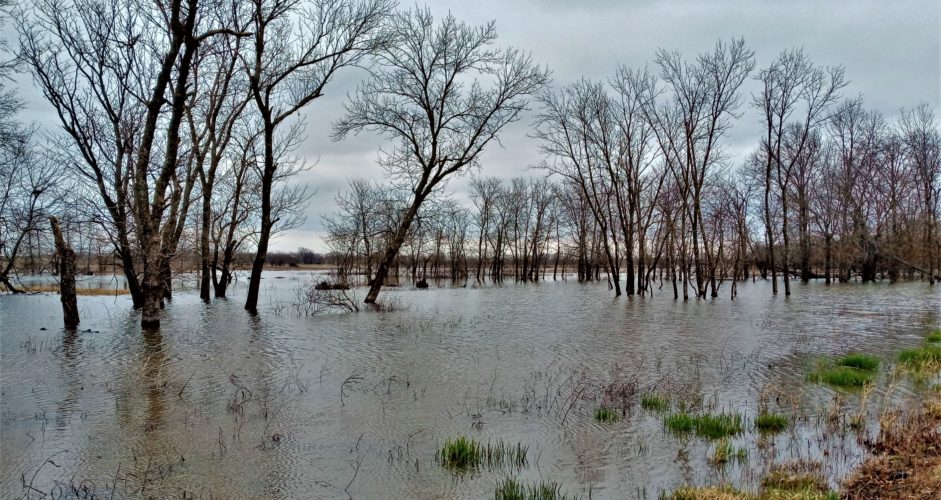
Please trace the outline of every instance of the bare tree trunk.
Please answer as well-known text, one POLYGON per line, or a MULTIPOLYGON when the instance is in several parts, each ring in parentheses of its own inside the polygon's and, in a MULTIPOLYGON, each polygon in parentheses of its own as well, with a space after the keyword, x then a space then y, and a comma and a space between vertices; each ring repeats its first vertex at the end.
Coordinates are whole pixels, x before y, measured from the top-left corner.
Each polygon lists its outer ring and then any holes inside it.
POLYGON ((785 296, 790 296, 789 261, 789 242, 788 219, 788 210, 786 193, 782 190, 782 231, 783 249, 782 264, 783 266, 782 275, 785 291, 785 296))
POLYGON ((411 206, 400 223, 399 227, 395 235, 390 241, 382 260, 379 265, 376 274, 364 303, 370 304, 374 304, 384 284, 390 268, 398 253, 398 252, 406 237, 410 226, 423 200, 421 196, 416 196, 411 206))
POLYGON ((774 242, 774 236, 772 226, 770 203, 771 185, 771 161, 769 157, 767 161, 765 177, 764 208, 767 250, 767 260, 766 265, 770 270, 773 294, 778 294, 778 289, 777 276, 775 267, 774 242))
POLYGON ((801 254, 800 258, 801 262, 801 279, 803 283, 807 284, 812 276, 810 250, 809 221, 808 210, 806 201, 801 201, 800 206, 800 220, 799 224, 800 228, 800 248, 801 254))
POLYGON ((208 303, 210 299, 210 244, 211 206, 211 195, 203 193, 200 237, 200 297, 203 301, 208 303))
POLYGON ((55 245, 58 258, 58 269, 60 284, 60 298, 62 305, 64 322, 66 329, 73 329, 78 326, 80 321, 76 298, 75 279, 76 258, 75 253, 63 237, 58 220, 51 216, 50 220, 55 240, 55 245))
POLYGON ((273 148, 274 136, 274 126, 271 122, 270 115, 265 118, 264 143, 265 153, 265 165, 262 180, 262 201, 261 210, 262 218, 258 244, 250 276, 249 289, 245 305, 245 309, 252 313, 257 313, 257 306, 259 294, 261 276, 266 260, 269 241, 273 224, 271 218, 272 203, 271 198, 271 188, 276 167, 273 148))

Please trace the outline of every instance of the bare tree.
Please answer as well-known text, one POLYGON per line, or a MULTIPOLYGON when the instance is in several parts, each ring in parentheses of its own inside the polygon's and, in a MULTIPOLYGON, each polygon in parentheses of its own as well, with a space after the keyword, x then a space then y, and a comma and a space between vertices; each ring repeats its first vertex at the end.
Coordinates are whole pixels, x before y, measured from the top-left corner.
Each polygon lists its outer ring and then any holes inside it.
MULTIPOLYGON (((199 278, 200 296, 205 302, 210 300, 211 268, 212 254, 210 246, 212 227, 212 202, 220 167, 225 160, 237 125, 251 98, 245 81, 240 78, 238 59, 244 36, 220 37, 207 44, 199 54, 194 68, 192 90, 194 97, 186 113, 195 172, 198 176, 202 202, 201 206, 199 234, 200 273, 199 278)), ((237 182, 239 189, 243 184, 237 182)))
POLYGON ((923 264, 930 283, 934 284, 939 275, 934 271, 940 267, 938 261, 936 228, 938 219, 939 177, 941 177, 941 133, 939 133, 937 118, 928 104, 922 104, 914 109, 903 113, 900 120, 900 131, 906 152, 914 168, 917 180, 922 210, 923 230, 923 264))
POLYGON ((60 299, 63 309, 64 324, 67 329, 73 329, 78 326, 80 320, 76 297, 75 282, 76 254, 62 234, 59 222, 53 215, 49 217, 55 242, 56 254, 59 261, 58 270, 60 282, 60 299))
POLYGON ((703 192, 711 172, 722 160, 721 139, 728 130, 741 102, 739 89, 754 67, 754 54, 745 45, 744 40, 739 39, 726 43, 719 41, 712 52, 702 54, 692 63, 686 61, 680 53, 663 50, 658 51, 657 63, 661 71, 661 77, 670 93, 671 100, 659 107, 655 105, 658 92, 652 89, 644 112, 654 126, 655 136, 680 192, 684 210, 681 216, 681 231, 685 233, 685 223, 689 220, 697 297, 706 297, 707 285, 711 285, 712 297, 717 296, 715 276, 704 274, 714 268, 714 250, 707 239, 703 211, 703 192))
POLYGON ((482 278, 482 269, 486 261, 491 229, 495 225, 493 221, 495 214, 495 205, 501 192, 501 183, 499 179, 493 177, 483 178, 479 177, 472 179, 470 197, 476 209, 475 223, 478 231, 478 238, 477 253, 478 263, 475 275, 477 281, 480 282, 482 278))
POLYGON ((260 281, 273 228, 278 221, 273 216, 273 186, 279 162, 275 154, 276 144, 280 139, 278 129, 303 108, 322 95, 327 84, 341 68, 359 64, 365 57, 385 44, 385 38, 380 28, 394 5, 390 0, 314 0, 304 3, 294 0, 252 0, 250 4, 251 30, 255 33, 252 53, 244 56, 243 61, 251 93, 262 122, 262 140, 264 147, 261 182, 261 219, 255 259, 253 263, 245 309, 255 313, 257 309, 260 281))
POLYGON ((192 158, 183 147, 183 122, 188 105, 192 72, 199 45, 214 36, 234 34, 205 15, 198 0, 179 0, 154 4, 130 0, 89 1, 40 0, 17 19, 22 54, 44 96, 56 112, 65 134, 60 143, 79 177, 94 185, 109 215, 109 221, 136 307, 142 307, 142 326, 158 326, 162 300, 169 287, 170 260, 175 256, 195 180, 192 158))
POLYGON ((52 164, 30 149, 28 134, 24 133, 10 141, 5 141, 0 148, 0 283, 8 290, 15 293, 22 291, 14 282, 14 274, 18 256, 26 242, 39 234, 57 199, 56 192, 60 181, 52 164))
MULTIPOLYGON (((13 294, 21 291, 12 281, 11 275, 15 272, 17 257, 24 242, 37 232, 54 187, 54 172, 48 163, 39 158, 33 146, 33 132, 19 121, 17 114, 23 105, 15 90, 6 88, 17 65, 17 58, 8 57, 9 47, 3 40, 0 44, 0 95, 0 283, 13 294)), ((0 0, 0 27, 4 24, 13 4, 11 0, 0 0)))
POLYGON ((622 179, 619 184, 626 192, 619 200, 626 200, 627 208, 620 207, 622 231, 624 233, 627 277, 627 292, 629 296, 634 294, 634 248, 637 247, 636 271, 637 293, 643 294, 647 288, 646 264, 647 260, 647 231, 651 225, 654 214, 655 202, 663 186, 666 170, 652 168, 660 156, 653 143, 653 128, 643 113, 650 91, 655 84, 655 77, 646 70, 631 70, 623 66, 618 69, 612 85, 617 93, 616 119, 622 144, 618 161, 618 171, 622 179))
POLYGON ((761 71, 757 78, 762 84, 762 91, 754 97, 754 105, 762 111, 765 129, 761 150, 765 165, 765 181, 764 201, 767 249, 772 281, 772 293, 777 293, 777 266, 774 253, 775 242, 771 225, 770 205, 772 180, 776 180, 782 209, 782 224, 781 229, 783 244, 782 272, 786 295, 790 295, 789 263, 788 200, 788 190, 795 164, 805 157, 805 149, 818 125, 828 118, 827 110, 839 97, 839 91, 846 85, 842 66, 827 68, 815 66, 799 48, 781 53, 768 68, 761 71), (784 146, 789 139, 789 147, 784 146))
POLYGON ((215 298, 226 297, 228 285, 232 282, 234 261, 238 251, 256 232, 254 215, 258 212, 259 204, 254 173, 258 154, 259 133, 249 128, 240 132, 233 140, 233 148, 227 154, 227 161, 223 163, 224 168, 218 172, 212 193, 212 212, 210 233, 211 243, 211 256, 210 269, 215 298))
POLYGON ((410 190, 412 200, 383 256, 366 299, 367 304, 375 302, 410 227, 423 202, 451 176, 475 165, 481 153, 507 124, 517 120, 526 106, 526 97, 539 90, 548 80, 548 72, 537 66, 529 56, 512 49, 494 49, 489 46, 497 36, 493 22, 480 27, 471 27, 448 15, 437 24, 427 9, 416 8, 392 16, 389 24, 393 41, 377 52, 379 66, 372 79, 362 85, 347 106, 347 116, 335 124, 334 137, 340 139, 363 130, 376 131, 399 142, 395 149, 383 154, 380 161, 392 177, 410 190))
POLYGON ((345 284, 358 261, 364 263, 366 276, 371 276, 376 249, 380 238, 388 229, 384 226, 382 191, 369 180, 359 179, 349 179, 347 190, 336 196, 337 213, 323 217, 323 223, 328 233, 327 241, 340 261, 338 265, 338 281, 345 284))
POLYGON ((540 149, 549 158, 536 166, 565 179, 580 190, 601 235, 601 246, 611 285, 617 297, 621 295, 620 279, 619 222, 619 210, 625 206, 616 163, 621 155, 613 105, 602 84, 584 80, 559 91, 547 91, 540 95, 542 110, 537 118, 537 126, 534 136, 540 140, 540 149))

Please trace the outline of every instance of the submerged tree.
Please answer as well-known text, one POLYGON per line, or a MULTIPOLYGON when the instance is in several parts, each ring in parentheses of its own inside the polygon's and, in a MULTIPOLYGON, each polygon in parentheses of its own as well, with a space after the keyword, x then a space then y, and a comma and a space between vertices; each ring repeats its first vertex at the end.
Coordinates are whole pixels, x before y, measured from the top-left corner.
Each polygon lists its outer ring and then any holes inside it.
POLYGON ((708 284, 713 298, 717 296, 717 249, 709 240, 703 207, 709 179, 723 160, 721 142, 737 115, 741 99, 739 89, 755 66, 754 53, 746 47, 743 39, 726 42, 718 42, 712 51, 701 54, 692 62, 688 62, 680 53, 660 50, 656 59, 671 99, 659 107, 655 106, 655 93, 651 93, 645 113, 652 124, 666 163, 682 195, 683 210, 681 216, 682 225, 689 221, 697 297, 706 297, 708 284))
POLYGON ((250 13, 254 42, 252 54, 244 58, 251 93, 262 122, 261 217, 255 256, 253 263, 245 309, 254 312, 257 308, 261 277, 273 229, 278 222, 273 213, 275 202, 273 195, 279 164, 277 155, 280 129, 303 108, 322 95, 326 86, 340 69, 361 63, 369 54, 385 45, 386 39, 380 28, 394 5, 388 0, 312 0, 309 4, 293 0, 251 0, 250 13))
POLYGON ((398 142, 394 149, 382 153, 380 161, 391 177, 403 188, 408 189, 411 200, 394 234, 388 243, 365 301, 370 304, 375 302, 393 263, 423 202, 450 177, 476 165, 480 155, 506 125, 518 119, 526 106, 527 97, 548 83, 548 72, 535 64, 529 56, 513 49, 497 49, 490 47, 496 36, 494 22, 478 27, 468 26, 449 15, 437 23, 427 9, 417 8, 393 15, 389 23, 393 41, 377 52, 379 66, 370 80, 362 85, 347 106, 347 115, 335 125, 334 136, 337 140, 364 130, 376 131, 398 142))
POLYGON ((900 131, 905 153, 914 169, 918 190, 922 223, 923 272, 927 274, 930 283, 934 284, 939 277, 936 271, 939 267, 937 252, 937 235, 939 187, 938 182, 941 175, 941 136, 939 132, 937 119, 932 109, 926 104, 922 104, 914 109, 903 113, 900 122, 900 131))
POLYGON ((790 295, 789 259, 790 253, 788 193, 794 183, 795 168, 800 169, 808 158, 806 149, 813 146, 816 131, 820 124, 828 118, 828 109, 839 97, 839 92, 845 85, 842 67, 825 68, 814 65, 802 50, 794 49, 780 54, 769 67, 759 72, 758 79, 762 85, 762 91, 754 97, 754 106, 761 110, 765 130, 760 149, 760 156, 764 162, 764 201, 766 240, 773 292, 778 290, 774 232, 772 226, 771 209, 772 183, 777 184, 779 201, 781 206, 781 231, 783 243, 782 274, 786 295, 790 295))
POLYGON ((53 106, 65 134, 59 144, 78 176, 95 186, 109 216, 108 229, 119 252, 134 302, 143 309, 141 319, 142 326, 159 326, 159 313, 168 284, 169 261, 175 253, 181 225, 185 222, 193 180, 191 165, 181 150, 181 133, 194 58, 201 41, 220 33, 201 22, 201 5, 195 0, 152 4, 132 0, 88 1, 41 0, 18 19, 22 55, 47 101, 53 106))

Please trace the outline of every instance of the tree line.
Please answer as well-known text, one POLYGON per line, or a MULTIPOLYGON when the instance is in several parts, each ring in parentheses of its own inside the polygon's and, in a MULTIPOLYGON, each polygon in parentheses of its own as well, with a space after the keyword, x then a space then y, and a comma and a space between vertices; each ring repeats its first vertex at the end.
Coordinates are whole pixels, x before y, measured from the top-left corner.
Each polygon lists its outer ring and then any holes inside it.
POLYGON ((436 20, 425 6, 401 9, 392 0, 37 0, 22 6, 3 0, 0 5, 19 36, 14 56, 0 65, 3 77, 26 70, 53 112, 57 126, 47 131, 22 123, 15 89, 0 88, 0 163, 2 170, 0 283, 14 292, 16 267, 49 237, 48 216, 57 215, 68 238, 80 242, 79 254, 110 253, 146 326, 159 326, 160 309, 173 292, 174 264, 196 255, 201 298, 225 297, 240 254, 252 254, 246 310, 257 311, 260 282, 272 237, 302 224, 310 193, 295 177, 312 166, 296 150, 307 137, 305 116, 340 73, 360 68, 368 72, 333 125, 334 140, 365 132, 391 140, 378 154, 387 179, 383 184, 354 178, 337 198, 337 212, 323 218, 342 280, 360 272, 371 286, 365 302, 374 303, 382 287, 397 276, 533 281, 551 267, 554 275, 570 266, 582 280, 606 278, 615 294, 647 294, 656 280, 672 284, 674 297, 717 296, 722 283, 760 274, 789 294, 791 280, 922 276, 934 283, 938 266, 939 135, 933 109, 924 104, 889 119, 866 109, 861 98, 846 98, 843 68, 819 67, 802 50, 786 50, 767 67, 756 69, 755 57, 742 40, 725 41, 691 59, 662 49, 651 68, 619 67, 610 79, 551 86, 549 70, 518 49, 497 46, 495 23, 471 26, 449 15, 436 20), (447 198, 445 188, 453 178, 477 171, 482 154, 512 122, 536 113, 532 133, 543 152, 532 179, 472 178, 468 205, 447 198), (726 149, 728 132, 748 105, 764 117, 756 148, 744 164, 736 165, 726 149), (747 97, 741 86, 753 77, 761 90, 747 97))
MULTIPOLYGON (((603 272, 615 295, 645 295, 656 281, 669 283, 674 297, 717 297, 722 283, 728 281, 734 298, 737 282, 758 275, 789 296, 792 280, 863 281, 909 278, 938 279, 937 197, 941 172, 941 145, 934 111, 925 103, 889 119, 866 108, 862 97, 845 97, 844 68, 816 66, 802 49, 786 50, 760 70, 743 40, 731 40, 689 61, 677 52, 658 51, 654 68, 619 67, 608 81, 581 80, 567 86, 545 89, 536 95, 536 122, 532 134, 539 142, 543 158, 531 166, 537 175, 530 180, 475 177, 470 181, 469 207, 447 200, 431 203, 412 224, 396 268, 415 279, 444 276, 456 280, 535 281, 550 268, 554 278, 570 264, 580 280, 598 279, 603 272), (761 118, 762 134, 743 163, 736 165, 723 148, 725 136, 746 105, 754 108, 761 118), (749 77, 758 81, 759 90, 748 98, 740 89, 749 77)), ((356 273, 369 277, 404 207, 401 193, 392 187, 354 178, 337 198, 337 212, 324 218, 332 252, 339 257, 340 279, 356 273)))

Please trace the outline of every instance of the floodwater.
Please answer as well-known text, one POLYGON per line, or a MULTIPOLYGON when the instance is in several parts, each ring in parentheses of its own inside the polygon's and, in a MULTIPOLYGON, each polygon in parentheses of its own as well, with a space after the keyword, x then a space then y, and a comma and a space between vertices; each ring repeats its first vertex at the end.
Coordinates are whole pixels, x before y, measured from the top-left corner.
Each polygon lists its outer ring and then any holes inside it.
POLYGON ((204 305, 195 293, 183 291, 167 307, 159 333, 142 334, 127 296, 78 297, 83 321, 79 332, 63 332, 57 295, 0 296, 0 498, 23 497, 198 498, 492 498, 495 485, 504 477, 558 481, 566 493, 595 498, 653 498, 680 485, 725 482, 756 489, 762 471, 772 462, 798 458, 824 459, 824 470, 833 486, 861 459, 860 436, 842 424, 825 423, 827 414, 858 412, 862 395, 805 382, 806 371, 816 358, 860 350, 881 357, 880 388, 865 402, 870 421, 890 402, 919 398, 917 386, 891 380, 896 351, 919 344, 927 327, 939 324, 941 288, 921 283, 896 284, 796 285, 793 297, 771 296, 769 283, 742 283, 736 300, 730 302, 726 285, 719 300, 674 301, 666 286, 652 298, 613 298, 605 284, 578 284, 574 280, 477 288, 390 289, 383 298, 393 310, 307 316, 295 305, 297 288, 320 278, 315 273, 299 272, 265 273, 261 316, 253 317, 242 311, 243 286, 235 286, 232 299, 204 305), (743 413, 749 428, 732 442, 749 450, 748 462, 719 468, 709 465, 712 443, 694 436, 674 436, 662 426, 663 415, 640 408, 640 394, 652 390, 667 393, 693 409, 743 413), (528 446, 527 465, 456 473, 436 463, 435 452, 448 438, 463 436, 528 446), (762 438, 749 427, 761 403, 798 421, 791 430, 772 438, 762 438), (606 391, 620 393, 623 416, 615 423, 598 423, 593 416, 606 391))

